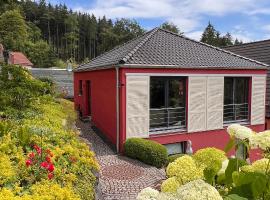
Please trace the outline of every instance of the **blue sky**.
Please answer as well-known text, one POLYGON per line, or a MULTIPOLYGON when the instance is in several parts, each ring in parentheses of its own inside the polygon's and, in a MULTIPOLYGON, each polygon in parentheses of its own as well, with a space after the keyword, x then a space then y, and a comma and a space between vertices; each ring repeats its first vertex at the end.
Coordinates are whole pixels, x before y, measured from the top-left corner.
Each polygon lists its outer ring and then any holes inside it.
POLYGON ((238 38, 246 42, 261 40, 266 39, 270 39, 270 0, 75 0, 46 0, 53 4, 60 3, 65 4, 71 9, 83 12, 93 13, 97 16, 101 16, 105 15, 110 18, 114 19, 123 17, 137 20, 145 29, 149 30, 159 25, 165 21, 173 22, 175 24, 185 33, 185 35, 194 39, 199 40, 202 32, 209 21, 223 34, 227 32, 230 32, 234 38, 238 38))

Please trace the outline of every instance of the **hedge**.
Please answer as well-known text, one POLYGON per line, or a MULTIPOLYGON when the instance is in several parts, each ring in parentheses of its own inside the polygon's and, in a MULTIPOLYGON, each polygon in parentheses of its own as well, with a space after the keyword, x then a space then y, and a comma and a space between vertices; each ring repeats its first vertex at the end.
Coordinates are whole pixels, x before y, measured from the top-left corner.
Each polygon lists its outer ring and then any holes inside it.
POLYGON ((161 167, 165 165, 168 161, 168 155, 166 147, 156 142, 150 140, 139 138, 130 138, 125 142, 124 147, 125 155, 132 158, 137 159, 147 164, 155 166, 160 168, 161 167))

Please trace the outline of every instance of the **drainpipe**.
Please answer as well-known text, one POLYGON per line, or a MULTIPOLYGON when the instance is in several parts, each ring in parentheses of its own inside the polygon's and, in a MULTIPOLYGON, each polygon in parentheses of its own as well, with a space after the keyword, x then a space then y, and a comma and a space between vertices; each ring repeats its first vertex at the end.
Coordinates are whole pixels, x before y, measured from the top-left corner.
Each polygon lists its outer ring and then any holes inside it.
POLYGON ((120 86, 119 81, 119 67, 117 66, 115 67, 116 73, 116 124, 117 122, 116 127, 116 135, 117 133, 116 142, 116 148, 118 154, 119 152, 119 131, 120 133, 119 124, 119 90, 120 86))

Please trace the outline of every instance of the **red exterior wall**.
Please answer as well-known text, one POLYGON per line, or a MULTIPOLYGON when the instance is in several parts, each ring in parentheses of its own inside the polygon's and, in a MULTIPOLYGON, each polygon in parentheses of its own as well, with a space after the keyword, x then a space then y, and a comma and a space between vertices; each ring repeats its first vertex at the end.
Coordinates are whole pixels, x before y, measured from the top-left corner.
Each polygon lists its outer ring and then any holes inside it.
POLYGON ((83 116, 88 116, 88 106, 86 86, 86 81, 89 80, 91 81, 91 110, 92 114, 91 115, 93 124, 102 131, 107 138, 114 144, 116 144, 116 73, 115 69, 108 69, 104 70, 91 71, 79 72, 74 72, 74 96, 75 108, 78 108, 79 105, 82 110, 83 116), (83 80, 83 95, 79 97, 79 80, 83 80))
MULTIPOLYGON (((197 74, 240 74, 266 74, 266 70, 209 70, 175 69, 133 69, 121 68, 120 71, 120 84, 121 82, 120 98, 120 151, 123 151, 123 144, 127 138, 125 136, 126 124, 126 73, 174 73, 197 74)), ((180 134, 179 132, 169 134, 167 133, 165 134, 153 135, 148 139, 156 141, 162 144, 166 144, 184 141, 191 140, 192 142, 192 147, 194 152, 199 149, 206 147, 216 147, 223 150, 229 139, 228 135, 225 129, 220 130, 208 131, 201 132, 189 133, 182 132, 180 134)), ((253 130, 257 131, 261 131, 265 130, 265 126, 263 123, 262 125, 250 126, 253 130)), ((258 159, 259 157, 258 151, 253 151, 250 156, 251 160, 258 159)), ((230 152, 231 155, 233 152, 230 152)))

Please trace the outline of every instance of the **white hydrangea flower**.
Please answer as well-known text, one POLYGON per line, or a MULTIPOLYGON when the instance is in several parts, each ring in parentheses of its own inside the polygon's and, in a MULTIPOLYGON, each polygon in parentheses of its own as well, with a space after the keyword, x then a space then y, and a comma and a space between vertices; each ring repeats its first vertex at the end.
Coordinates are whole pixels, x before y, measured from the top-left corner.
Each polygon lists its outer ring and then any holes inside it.
POLYGON ((144 189, 138 194, 138 195, 136 199, 139 200, 157 200, 157 198, 159 194, 160 193, 156 190, 151 188, 152 187, 148 187, 144 189))
POLYGON ((263 150, 267 150, 265 149, 270 148, 270 131, 264 131, 252 136, 252 137, 249 138, 249 143, 251 148, 253 149, 257 148, 261 148, 263 150))
POLYGON ((233 137, 235 134, 236 130, 242 127, 240 124, 231 124, 231 125, 227 127, 227 131, 230 136, 233 137))
POLYGON ((178 200, 180 199, 176 198, 175 194, 174 196, 173 194, 160 192, 159 195, 158 195, 156 200, 178 200))
POLYGON ((177 191, 176 197, 179 199, 184 200, 199 200, 197 199, 204 200, 222 200, 222 198, 219 193, 214 187, 207 183, 202 180, 198 179, 199 180, 192 181, 180 187, 177 191))
POLYGON ((229 161, 227 158, 226 161, 225 159, 222 163, 222 166, 218 173, 216 174, 219 175, 224 174, 227 168, 229 161))
POLYGON ((235 132, 234 136, 239 139, 242 140, 248 139, 254 135, 253 131, 249 128, 247 127, 242 126, 238 128, 235 130, 235 132))

